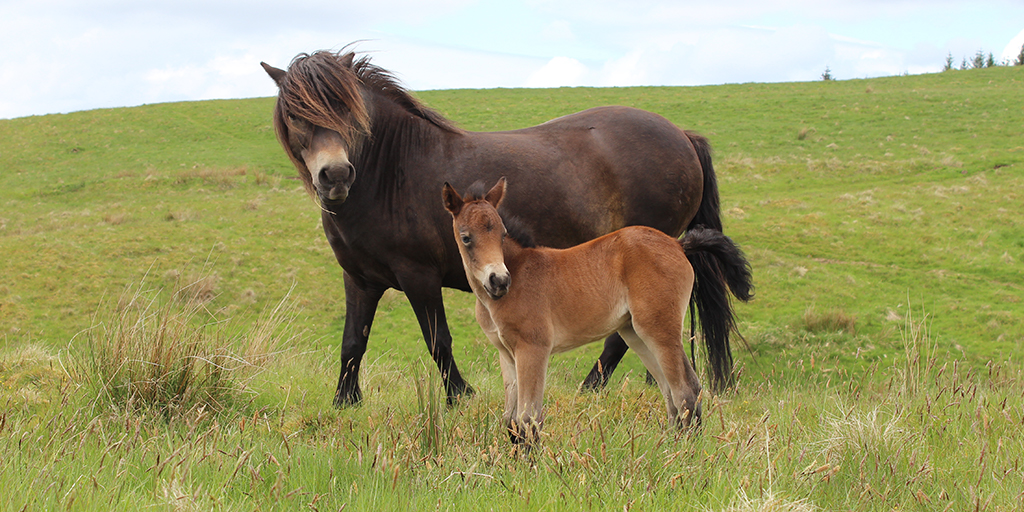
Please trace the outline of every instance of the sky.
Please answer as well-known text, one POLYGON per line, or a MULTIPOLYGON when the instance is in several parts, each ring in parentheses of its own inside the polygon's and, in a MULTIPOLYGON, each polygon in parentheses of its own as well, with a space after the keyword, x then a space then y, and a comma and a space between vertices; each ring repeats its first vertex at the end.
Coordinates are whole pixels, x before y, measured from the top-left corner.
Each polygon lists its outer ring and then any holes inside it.
POLYGON ((997 62, 1015 59, 1024 44, 1024 0, 627 0, 291 0, 282 3, 263 0, 0 0, 0 119, 174 101, 273 96, 277 89, 258 64, 262 61, 284 68, 298 53, 349 48, 369 54, 374 63, 391 71, 411 90, 469 88, 662 85, 696 85, 819 80, 827 67, 834 79, 847 79, 938 72, 950 53, 956 66, 977 52, 992 53, 997 62))

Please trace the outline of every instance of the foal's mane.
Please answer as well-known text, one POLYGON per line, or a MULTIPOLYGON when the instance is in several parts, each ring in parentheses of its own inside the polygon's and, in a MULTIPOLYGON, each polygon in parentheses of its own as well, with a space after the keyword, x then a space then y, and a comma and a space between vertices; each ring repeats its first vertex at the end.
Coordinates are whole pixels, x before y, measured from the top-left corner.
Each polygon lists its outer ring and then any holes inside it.
MULTIPOLYGON (((313 192, 312 177, 302 161, 294 152, 289 143, 289 128, 286 122, 288 116, 295 116, 339 133, 350 147, 357 148, 361 141, 373 142, 373 131, 379 131, 387 125, 400 122, 394 119, 376 119, 368 104, 372 100, 360 90, 362 86, 371 95, 377 94, 398 106, 400 110, 424 120, 443 131, 454 133, 463 132, 454 123, 432 109, 425 106, 405 89, 390 72, 372 63, 367 55, 356 59, 355 52, 343 50, 339 52, 319 51, 310 54, 300 54, 293 59, 286 74, 279 82, 279 94, 274 114, 274 127, 285 151, 297 167, 308 191, 313 192)), ((401 159, 407 147, 383 147, 372 157, 385 160, 376 163, 377 170, 398 169, 396 159, 401 159)))

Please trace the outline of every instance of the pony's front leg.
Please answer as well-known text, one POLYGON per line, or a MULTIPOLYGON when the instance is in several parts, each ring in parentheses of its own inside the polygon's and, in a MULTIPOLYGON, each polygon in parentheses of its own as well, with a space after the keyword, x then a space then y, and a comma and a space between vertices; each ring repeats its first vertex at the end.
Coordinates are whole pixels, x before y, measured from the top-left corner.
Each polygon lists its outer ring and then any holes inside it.
POLYGON ((344 276, 346 307, 345 323, 343 333, 341 356, 341 369, 333 403, 335 407, 343 407, 359 403, 363 397, 357 380, 362 358, 367 346, 369 333, 377 306, 385 288, 366 284, 358 280, 346 272, 344 276))
POLYGON ((545 385, 546 371, 548 364, 551 350, 549 345, 520 343, 516 345, 515 356, 515 366, 518 390, 516 416, 511 426, 510 437, 514 443, 524 443, 528 446, 538 442, 543 424, 543 393, 545 385))
POLYGON ((440 372, 447 394, 447 405, 454 405, 460 397, 467 397, 474 394, 474 390, 463 378, 454 360, 452 352, 452 339, 447 322, 439 280, 434 278, 428 268, 403 276, 399 276, 399 280, 415 313, 428 349, 440 372))

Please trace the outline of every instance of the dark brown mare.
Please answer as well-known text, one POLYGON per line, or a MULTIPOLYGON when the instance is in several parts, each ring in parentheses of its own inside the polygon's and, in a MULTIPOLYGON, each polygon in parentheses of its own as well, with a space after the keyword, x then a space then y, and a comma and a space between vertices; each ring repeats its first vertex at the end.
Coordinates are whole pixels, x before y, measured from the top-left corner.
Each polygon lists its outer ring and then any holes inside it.
MULTIPOLYGON (((513 442, 536 443, 543 424, 543 394, 547 365, 552 353, 567 351, 617 332, 638 355, 664 395, 669 423, 683 428, 701 420, 701 385, 683 346, 684 318, 696 279, 690 260, 698 253, 720 262, 722 267, 745 269, 745 259, 736 245, 720 231, 700 228, 690 229, 681 241, 647 226, 630 226, 567 249, 532 247, 507 229, 497 210, 507 191, 504 177, 485 195, 482 187, 462 197, 446 182, 442 191, 442 202, 452 216, 454 235, 470 285, 477 298, 475 311, 478 324, 498 351, 506 398, 503 420, 513 442)), ((725 287, 728 279, 739 279, 733 286, 742 287, 750 275, 731 273, 698 277, 720 281, 718 286, 725 287)), ((730 316, 729 311, 707 311, 705 315, 730 316)))
MULTIPOLYGON (((522 130, 488 133, 466 132, 417 101, 386 71, 349 52, 319 52, 297 56, 286 71, 262 64, 280 88, 273 119, 279 139, 310 193, 320 201, 324 232, 344 273, 346 308, 339 381, 334 402, 340 406, 361 400, 358 373, 379 299, 388 287, 406 292, 430 352, 438 366, 450 401, 473 391, 460 374, 454 359, 440 288, 470 289, 457 248, 450 235, 449 217, 435 196, 445 181, 459 187, 505 175, 521 185, 503 201, 506 209, 532 227, 538 242, 551 247, 569 247, 628 225, 647 225, 674 236, 698 225, 720 230, 718 192, 707 140, 649 112, 623 107, 595 108, 522 130)), ((714 387, 724 387, 731 378, 732 359, 728 345, 732 316, 715 326, 702 316, 701 325, 714 387)), ((613 336, 588 379, 589 386, 601 385, 627 348, 621 337, 613 336)), ((700 287, 694 292, 695 304, 730 307, 726 290, 700 287)))

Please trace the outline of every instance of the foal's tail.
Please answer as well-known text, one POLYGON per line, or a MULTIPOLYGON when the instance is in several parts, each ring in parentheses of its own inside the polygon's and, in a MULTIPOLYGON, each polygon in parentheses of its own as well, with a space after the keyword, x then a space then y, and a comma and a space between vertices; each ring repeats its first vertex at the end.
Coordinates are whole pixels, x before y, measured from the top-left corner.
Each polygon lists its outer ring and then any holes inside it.
POLYGON ((730 332, 736 329, 734 315, 728 292, 745 303, 753 298, 753 286, 750 266, 743 253, 735 243, 718 229, 695 227, 688 230, 680 242, 694 271, 695 279, 690 305, 692 326, 694 306, 696 307, 708 360, 708 367, 711 378, 712 389, 721 390, 732 384, 733 380, 732 368, 733 364, 729 340, 730 332))

